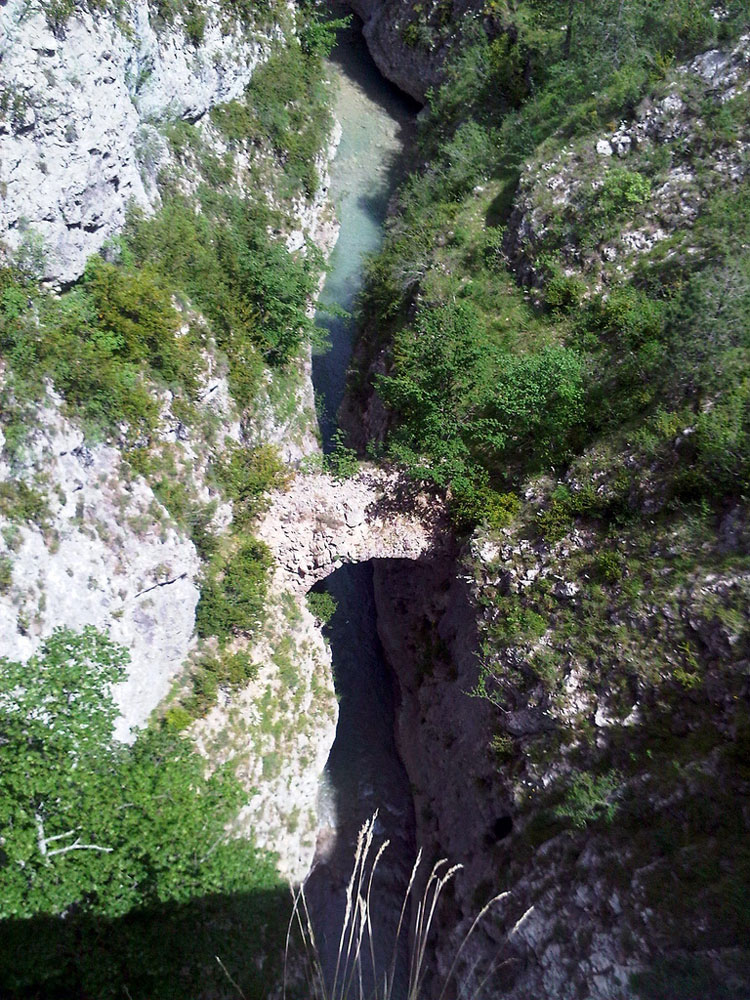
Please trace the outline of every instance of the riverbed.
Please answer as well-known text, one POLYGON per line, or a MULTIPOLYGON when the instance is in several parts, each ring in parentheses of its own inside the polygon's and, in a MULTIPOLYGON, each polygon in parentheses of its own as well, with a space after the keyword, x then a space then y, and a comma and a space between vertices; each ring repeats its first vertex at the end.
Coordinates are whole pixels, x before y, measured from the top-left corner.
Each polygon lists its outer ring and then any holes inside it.
MULTIPOLYGON (((410 786, 395 744, 394 718, 399 692, 378 640, 371 564, 343 566, 326 581, 326 588, 339 605, 325 632, 331 646, 335 686, 340 705, 337 734, 320 786, 318 848, 306 889, 322 964, 330 988, 334 973, 345 906, 345 888, 351 871, 358 835, 363 823, 377 812, 374 852, 386 838, 390 841, 372 886, 373 942, 375 977, 391 973, 398 916, 415 852, 413 804, 410 786)), ((380 246, 388 201, 403 172, 404 153, 413 135, 416 107, 380 76, 356 26, 344 33, 332 57, 331 72, 337 83, 336 116, 342 127, 341 143, 331 170, 331 191, 341 228, 322 293, 317 322, 327 331, 331 350, 313 358, 313 377, 324 451, 332 449, 337 428, 336 415, 343 398, 357 327, 351 314, 361 287, 366 258, 380 246)), ((408 972, 408 941, 404 932, 395 951, 394 1000, 405 995, 408 972)), ((371 989, 372 963, 366 959, 364 975, 371 989)))

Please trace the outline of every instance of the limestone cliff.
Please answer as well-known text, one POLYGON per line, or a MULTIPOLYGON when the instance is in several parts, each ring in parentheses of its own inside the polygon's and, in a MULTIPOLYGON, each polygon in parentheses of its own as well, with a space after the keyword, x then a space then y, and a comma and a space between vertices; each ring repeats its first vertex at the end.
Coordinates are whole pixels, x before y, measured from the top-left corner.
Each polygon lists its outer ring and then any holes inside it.
POLYGON ((16 250, 29 232, 39 234, 48 250, 44 276, 50 281, 65 284, 80 276, 87 258, 122 227, 130 201, 148 209, 158 204, 157 175, 169 162, 169 151, 158 124, 177 119, 199 121, 213 106, 241 95, 254 70, 268 55, 272 39, 284 37, 280 25, 254 31, 224 16, 219 3, 205 4, 206 20, 201 41, 188 40, 181 17, 173 25, 160 24, 154 7, 141 0, 128 5, 120 20, 106 13, 91 13, 81 5, 62 26, 49 23, 42 5, 32 6, 23 0, 9 0, 0 13, 0 63, 3 69, 0 90, 0 242, 16 250))
MULTIPOLYGON (((121 712, 115 736, 127 741, 167 696, 183 688, 198 653, 195 612, 206 564, 190 536, 190 525, 165 506, 165 475, 193 509, 206 511, 207 527, 222 544, 231 529, 232 506, 211 472, 230 446, 271 446, 290 467, 318 448, 308 350, 283 373, 267 371, 251 406, 241 409, 230 392, 226 361, 206 335, 193 398, 186 410, 184 394, 154 385, 148 388, 160 411, 154 435, 133 442, 124 423, 104 441, 79 420, 49 383, 40 402, 17 402, 9 367, 0 368, 0 388, 14 407, 23 406, 24 440, 13 447, 0 433, 0 655, 25 661, 54 627, 95 625, 130 650, 128 677, 114 692, 121 712)), ((146 1, 92 13, 81 4, 66 20, 54 19, 46 7, 12 1, 0 10, 0 121, 0 244, 4 257, 62 289, 81 276, 87 259, 119 232, 133 204, 149 213, 159 208, 164 170, 187 198, 205 181, 203 161, 233 163, 226 187, 236 200, 258 196, 270 202, 278 224, 274 237, 292 253, 305 254, 308 244, 327 254, 336 238, 327 169, 339 138, 335 128, 314 157, 317 190, 292 195, 273 186, 281 169, 274 150, 229 141, 209 120, 209 110, 242 95, 254 72, 294 29, 294 10, 286 5, 251 24, 241 22, 225 3, 206 4, 199 38, 181 14, 168 23, 146 1), (173 123, 190 122, 195 142, 179 156, 165 136, 173 123), (259 172, 267 179, 261 192, 255 189, 259 172)), ((309 611, 277 590, 271 595, 264 633, 244 655, 259 664, 253 684, 231 697, 224 690, 209 717, 194 726, 194 736, 214 764, 232 755, 248 791, 248 805, 237 821, 237 834, 249 831, 260 845, 279 852, 281 873, 299 881, 312 856, 317 781, 333 738, 335 711, 328 653, 309 611), (294 680, 282 669, 290 661, 294 680)), ((172 298, 185 336, 191 327, 207 331, 207 321, 191 304, 172 298)))

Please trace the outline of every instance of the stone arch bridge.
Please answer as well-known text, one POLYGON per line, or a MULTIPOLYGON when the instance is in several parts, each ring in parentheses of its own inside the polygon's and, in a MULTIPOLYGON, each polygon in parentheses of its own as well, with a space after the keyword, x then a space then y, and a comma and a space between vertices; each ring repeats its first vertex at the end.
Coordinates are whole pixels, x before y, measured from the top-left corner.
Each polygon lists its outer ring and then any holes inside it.
POLYGON ((354 477, 340 481, 324 473, 297 476, 288 491, 273 494, 273 500, 257 531, 257 536, 269 546, 276 560, 274 583, 278 589, 302 594, 345 563, 382 559, 405 558, 419 560, 447 553, 453 543, 453 534, 443 501, 433 493, 424 490, 401 474, 365 465, 354 477))

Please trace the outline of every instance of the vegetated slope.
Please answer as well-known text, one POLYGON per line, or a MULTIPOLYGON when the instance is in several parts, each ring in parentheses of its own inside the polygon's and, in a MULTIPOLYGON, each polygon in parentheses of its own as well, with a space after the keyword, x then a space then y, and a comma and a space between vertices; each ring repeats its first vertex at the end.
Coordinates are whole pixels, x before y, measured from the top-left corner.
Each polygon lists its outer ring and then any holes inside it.
MULTIPOLYGON (((750 471, 748 232, 750 196, 746 157, 750 68, 744 4, 728 4, 719 12, 699 0, 669 3, 493 3, 498 30, 477 22, 475 40, 447 63, 421 127, 424 166, 402 186, 383 250, 372 262, 362 303, 364 331, 350 402, 387 431, 369 445, 447 490, 458 527, 475 530, 466 558, 481 635, 475 693, 495 706, 495 735, 478 737, 477 798, 513 803, 513 829, 490 847, 484 829, 476 832, 470 884, 459 890, 459 912, 469 914, 472 890, 511 889, 484 939, 484 956, 498 961, 493 989, 513 996, 743 997, 748 989, 747 723, 748 595, 747 495, 750 471)), ((429 808, 421 832, 440 845, 440 810, 429 808)))
MULTIPOLYGON (((187 97, 150 124, 160 150, 150 215, 132 206, 124 230, 81 265, 82 250, 96 250, 119 221, 117 187, 84 186, 86 207, 97 221, 73 247, 44 243, 46 229, 16 221, 0 266, 0 728, 4 765, 0 779, 0 991, 5 996, 225 996, 241 981, 246 995, 265 995, 275 981, 288 892, 281 888, 273 855, 256 847, 264 817, 266 842, 288 852, 308 832, 322 737, 330 743, 330 700, 321 643, 297 650, 302 612, 270 602, 268 551, 251 533, 268 489, 283 485, 316 439, 309 383, 310 301, 318 287, 327 225, 326 172, 332 126, 321 56, 333 37, 312 12, 242 4, 92 4, 45 4, 16 21, 17 7, 2 11, 28 52, 37 44, 68 73, 80 62, 82 77, 59 88, 97 87, 89 66, 116 78, 123 52, 147 50, 170 66, 185 46, 208 63, 196 112, 188 73, 187 97), (285 802, 269 819, 248 807, 259 773, 297 788, 299 802, 285 802), (205 37, 236 63, 220 74, 202 47, 205 37), (231 697, 253 685, 253 717, 237 708, 229 725, 231 697), (169 708, 125 744, 131 724, 141 728, 172 687, 169 708), (40 282, 44 277, 67 283, 81 276, 59 296, 40 282), (248 58, 262 35, 262 65, 248 58), (196 728, 209 763, 194 748, 196 728)), ((1 101, 10 123, 0 134, 4 150, 32 135, 44 152, 67 142, 74 150, 85 127, 78 104, 68 109, 70 136, 60 141, 55 73, 50 71, 44 106, 38 92, 33 112, 13 92, 1 101)), ((50 219, 81 209, 79 189, 72 182, 67 194, 50 186, 50 219)), ((114 144, 104 159, 113 177, 135 169, 114 144)), ((105 103, 108 142, 120 126, 120 106, 105 103)), ((12 211, 24 200, 23 177, 14 174, 12 211)), ((181 92, 179 73, 163 85, 181 92)), ((92 153, 92 177, 103 166, 92 153)))

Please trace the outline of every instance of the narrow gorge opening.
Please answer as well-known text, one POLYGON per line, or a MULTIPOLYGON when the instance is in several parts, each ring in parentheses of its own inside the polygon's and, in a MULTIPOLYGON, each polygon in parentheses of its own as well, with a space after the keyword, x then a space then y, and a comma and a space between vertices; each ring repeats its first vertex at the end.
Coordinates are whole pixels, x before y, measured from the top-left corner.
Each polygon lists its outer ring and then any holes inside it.
MULTIPOLYGON (((466 765, 465 748, 445 746, 435 735, 436 718, 445 709, 459 716, 458 727, 465 730, 462 697, 465 685, 457 681, 454 636, 463 632, 465 606, 454 580, 455 563, 451 553, 427 559, 383 558, 342 566, 318 585, 336 602, 336 610, 322 630, 330 645, 339 716, 337 730, 321 784, 318 835, 315 857, 305 888, 322 967, 330 988, 335 971, 346 904, 346 888, 353 868, 358 839, 362 826, 376 814, 371 860, 385 841, 389 843, 379 860, 368 897, 372 944, 365 938, 363 974, 368 984, 372 963, 381 989, 384 974, 391 975, 394 954, 393 998, 405 998, 408 993, 411 924, 415 903, 421 896, 429 870, 438 857, 438 813, 453 816, 450 801, 462 800, 465 818, 472 816, 472 805, 462 789, 441 787, 445 753, 455 756, 459 774, 466 765), (400 936, 397 926, 419 847, 425 855, 410 895, 410 907, 400 936)), ((495 835, 505 837, 507 822, 499 822, 495 835)))
MULTIPOLYGON (((336 736, 321 783, 317 848, 306 891, 322 967, 330 982, 334 974, 346 903, 346 886, 351 874, 358 836, 363 823, 377 812, 376 842, 391 841, 372 882, 372 942, 377 978, 390 971, 400 909, 416 852, 413 795, 396 743, 396 714, 400 697, 397 679, 386 658, 378 635, 372 561, 341 566, 322 585, 338 606, 323 632, 330 643, 339 714, 336 736)), ((389 200, 401 176, 418 106, 382 77, 369 54, 361 32, 361 23, 355 18, 332 54, 332 71, 338 86, 335 113, 342 130, 338 153, 331 167, 331 191, 341 232, 331 257, 316 319, 331 348, 314 356, 312 374, 324 453, 335 451, 339 437, 337 415, 345 396, 346 379, 357 332, 354 312, 367 256, 379 248, 389 200)), ((406 995, 408 976, 408 929, 400 935, 394 970, 394 997, 406 995)))
MULTIPOLYGON (((323 632, 331 647, 334 683, 340 707, 336 735, 321 782, 319 805, 319 831, 315 860, 305 886, 322 963, 327 976, 335 967, 346 902, 345 890, 352 871, 358 836, 363 824, 376 813, 376 849, 386 838, 390 843, 379 864, 372 892, 373 942, 378 972, 390 966, 397 930, 399 912, 415 854, 415 826, 411 786, 396 744, 396 714, 400 697, 398 680, 386 658, 377 631, 377 614, 373 582, 373 561, 343 566, 325 580, 325 589, 338 604, 323 632)), ((395 997, 405 992, 409 943, 404 932, 398 951, 395 997)))
POLYGON ((354 16, 352 26, 340 33, 338 43, 332 54, 330 67, 337 89, 334 112, 341 127, 340 144, 330 169, 332 196, 340 229, 338 239, 330 258, 325 282, 320 297, 316 323, 329 341, 330 349, 313 355, 312 377, 324 451, 331 451, 338 427, 337 414, 344 399, 347 374, 357 333, 353 312, 362 286, 366 258, 380 246, 389 200, 404 173, 408 147, 413 137, 418 105, 382 77, 370 55, 363 37, 359 19, 354 16))

